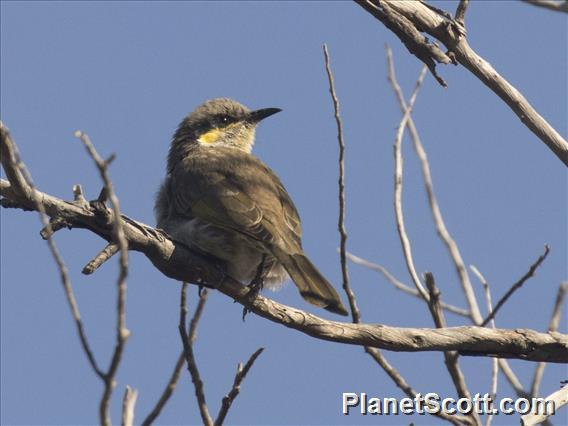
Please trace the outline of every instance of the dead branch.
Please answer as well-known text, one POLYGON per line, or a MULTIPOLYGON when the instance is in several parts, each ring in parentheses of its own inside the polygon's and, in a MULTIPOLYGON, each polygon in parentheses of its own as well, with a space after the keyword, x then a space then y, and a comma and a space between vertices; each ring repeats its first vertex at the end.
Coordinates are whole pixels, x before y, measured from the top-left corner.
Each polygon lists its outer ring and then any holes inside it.
MULTIPOLYGON (((430 207, 437 232, 447 249, 454 264, 468 304, 470 312, 474 319, 475 323, 480 323, 482 319, 477 302, 465 265, 458 247, 448 230, 446 226, 434 192, 434 188, 428 158, 411 116, 406 124, 417 155, 420 161, 424 183, 430 207)), ((401 89, 396 79, 394 65, 391 48, 387 46, 386 49, 388 68, 388 78, 395 93, 402 112, 408 107, 401 89)))
MULTIPOLYGON (((394 327, 378 324, 352 324, 325 320, 309 313, 276 302, 260 295, 251 300, 248 288, 225 274, 215 261, 169 238, 164 232, 138 222, 123 215, 120 219, 130 250, 142 252, 164 275, 177 280, 212 287, 232 298, 258 315, 271 321, 299 331, 319 339, 341 343, 368 346, 389 350, 410 352, 455 350, 465 355, 478 356, 495 356, 503 358, 514 358, 532 361, 568 362, 568 336, 556 332, 542 333, 526 329, 507 330, 476 327, 449 327, 442 330, 423 328, 408 328, 394 327)), ((49 217, 62 217, 70 223, 73 228, 87 229, 108 241, 112 241, 114 236, 112 211, 108 209, 84 208, 39 191, 36 196, 49 217)), ((8 181, 0 180, 0 194, 14 204, 25 209, 36 210, 36 206, 32 198, 26 198, 25 194, 29 194, 29 186, 21 194, 8 181)), ((15 166, 3 156, 4 165, 7 176, 13 175, 15 166)), ((14 149, 7 138, 1 137, 2 151, 14 149)))
MULTIPOLYGON (((568 290, 568 283, 564 282, 559 286, 554 305, 548 329, 550 331, 557 331, 562 314, 562 309, 565 297, 568 290)), ((536 365, 530 390, 530 394, 534 397, 538 397, 540 387, 546 363, 542 362, 536 365)))
POLYGON ((175 390, 185 364, 185 352, 182 350, 177 360, 169 380, 160 397, 150 412, 142 422, 142 426, 151 426, 157 418, 175 390))
POLYGON ((532 264, 527 272, 516 282, 512 285, 509 289, 497 303, 495 307, 489 314, 485 320, 481 324, 481 326, 485 326, 490 320, 494 318, 496 314, 499 310, 512 295, 516 290, 520 289, 525 282, 535 274, 536 270, 542 263, 546 258, 550 250, 549 246, 545 244, 545 252, 532 264))
MULTIPOLYGON (((113 243, 118 246, 119 256, 119 272, 117 282, 118 295, 117 301, 116 343, 108 370, 104 377, 105 386, 99 409, 101 423, 106 426, 110 426, 111 422, 109 409, 111 396, 116 385, 115 379, 122 357, 125 345, 130 333, 126 326, 126 280, 128 273, 128 241, 125 236, 121 216, 118 198, 115 193, 112 182, 108 174, 108 166, 114 158, 113 154, 106 160, 102 159, 86 134, 78 130, 74 135, 79 138, 96 165, 104 185, 98 203, 102 204, 99 208, 104 208, 103 194, 110 199, 113 213, 112 228, 113 243)), ((52 219, 65 220, 60 217, 52 217, 52 219)))
POLYGON ((187 289, 188 285, 184 282, 181 288, 180 311, 179 330, 183 345, 184 354, 188 371, 189 371, 193 384, 200 414, 204 425, 209 426, 214 424, 209 412, 205 397, 203 383, 196 362, 193 350, 193 344, 196 338, 197 326, 207 299, 207 292, 205 289, 200 296, 198 305, 191 320, 189 328, 189 335, 186 330, 187 304, 187 289))
POLYGON ((237 367, 237 372, 231 389, 227 395, 223 397, 221 406, 217 417, 214 423, 215 426, 219 426, 222 425, 229 410, 233 402, 240 392, 240 386, 257 359, 264 350, 265 349, 261 347, 252 354, 247 362, 244 366, 240 362, 237 367))
POLYGON ((554 11, 568 13, 568 0, 521 0, 527 3, 532 5, 554 11))
POLYGON ((568 143, 532 106, 522 94, 469 46, 465 34, 465 28, 448 13, 432 7, 421 1, 371 0, 355 0, 361 7, 380 21, 398 36, 408 49, 413 54, 426 64, 437 80, 444 86, 447 85, 435 71, 435 63, 460 63, 506 103, 519 118, 564 164, 568 166, 568 143), (423 32, 435 38, 445 45, 448 50, 447 55, 421 33, 423 32))
POLYGON ((123 399, 122 410, 122 426, 134 426, 134 410, 136 402, 138 395, 138 390, 134 389, 127 385, 126 387, 123 399))
MULTIPOLYGON (((400 281, 389 272, 386 268, 381 265, 374 263, 348 252, 347 253, 347 259, 356 264, 366 267, 383 275, 394 287, 403 292, 411 295, 420 298, 420 295, 416 289, 400 281)), ((440 301, 440 306, 445 310, 454 314, 469 318, 470 314, 468 310, 440 301)))
POLYGON ((326 71, 328 77, 329 87, 329 91, 332 99, 334 110, 334 117, 336 122, 339 148, 339 170, 338 189, 339 207, 338 228, 340 236, 340 261, 343 283, 343 287, 348 299, 353 322, 357 324, 360 320, 360 313, 356 301, 355 295, 350 285, 348 270, 346 259, 346 247, 347 235, 344 222, 345 216, 345 182, 344 164, 345 146, 343 136, 343 129, 339 111, 339 103, 335 88, 333 74, 330 65, 329 52, 325 43, 323 49, 326 71))

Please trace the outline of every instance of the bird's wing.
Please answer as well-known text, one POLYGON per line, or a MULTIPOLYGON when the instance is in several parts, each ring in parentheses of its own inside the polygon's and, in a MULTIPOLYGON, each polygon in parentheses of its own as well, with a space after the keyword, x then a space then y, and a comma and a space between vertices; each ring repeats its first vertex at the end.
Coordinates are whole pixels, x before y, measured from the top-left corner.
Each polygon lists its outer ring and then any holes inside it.
POLYGON ((299 216, 293 203, 277 176, 254 156, 229 148, 207 148, 207 152, 194 154, 183 160, 183 167, 178 166, 173 172, 172 177, 173 208, 176 215, 197 217, 220 227, 236 231, 268 245, 273 245, 295 252, 301 250, 301 226, 299 216))

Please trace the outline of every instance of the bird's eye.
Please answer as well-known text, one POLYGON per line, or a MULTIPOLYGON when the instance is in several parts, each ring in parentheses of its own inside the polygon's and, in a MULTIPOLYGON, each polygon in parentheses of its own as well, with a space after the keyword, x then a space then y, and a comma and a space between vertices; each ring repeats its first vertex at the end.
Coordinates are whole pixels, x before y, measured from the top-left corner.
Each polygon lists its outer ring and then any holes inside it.
POLYGON ((227 116, 223 116, 221 119, 222 123, 227 124, 229 121, 229 117, 227 116))

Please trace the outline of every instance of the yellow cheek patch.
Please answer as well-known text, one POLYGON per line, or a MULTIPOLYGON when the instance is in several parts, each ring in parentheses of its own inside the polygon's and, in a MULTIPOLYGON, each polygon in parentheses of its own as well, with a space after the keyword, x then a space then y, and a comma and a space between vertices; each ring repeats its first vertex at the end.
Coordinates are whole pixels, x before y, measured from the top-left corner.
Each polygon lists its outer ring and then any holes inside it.
POLYGON ((205 133, 201 135, 198 139, 199 142, 205 144, 210 144, 214 143, 222 136, 223 132, 220 130, 216 128, 214 128, 205 133))

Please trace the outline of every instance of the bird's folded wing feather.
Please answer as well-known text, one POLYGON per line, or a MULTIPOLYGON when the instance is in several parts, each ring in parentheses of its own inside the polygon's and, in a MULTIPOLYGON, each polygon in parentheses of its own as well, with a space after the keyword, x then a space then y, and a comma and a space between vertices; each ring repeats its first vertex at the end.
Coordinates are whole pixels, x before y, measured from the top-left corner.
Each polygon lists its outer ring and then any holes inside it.
POLYGON ((244 153, 226 155, 220 150, 220 155, 193 156, 184 161, 184 167, 179 167, 173 172, 172 189, 175 214, 197 217, 219 227, 236 231, 267 244, 274 244, 295 251, 301 249, 301 226, 299 216, 289 196, 277 176, 254 156, 244 153))

